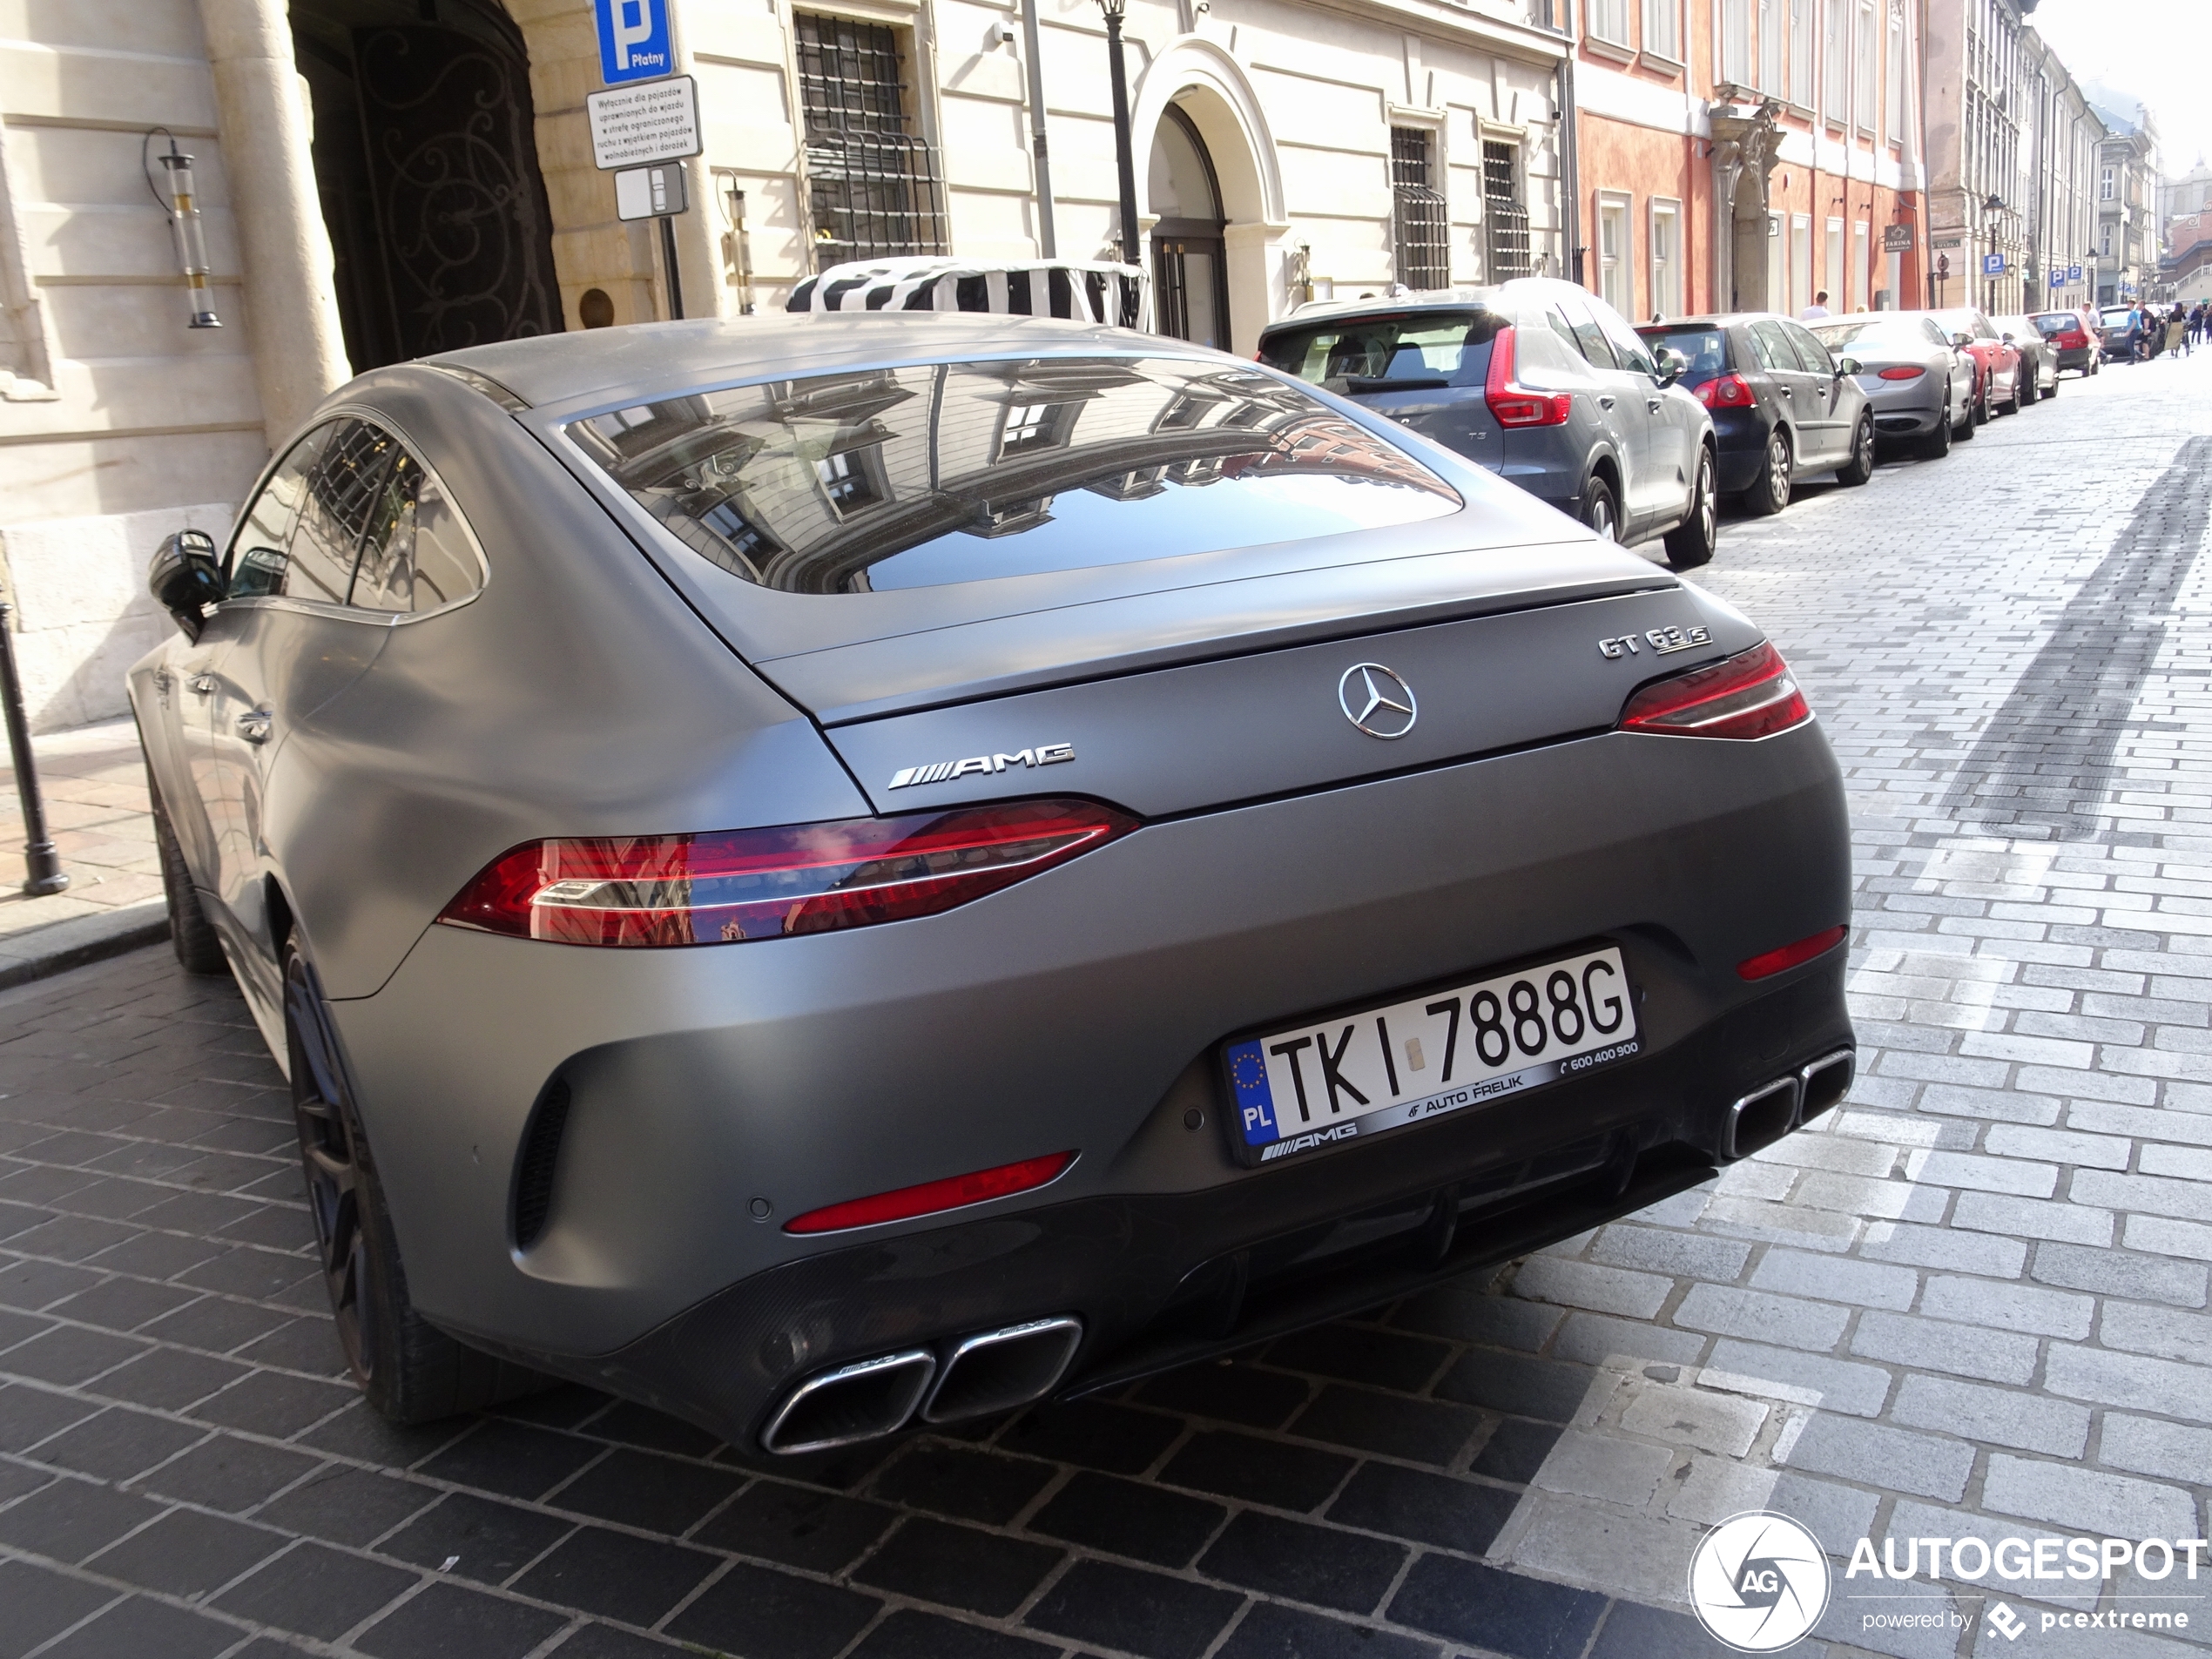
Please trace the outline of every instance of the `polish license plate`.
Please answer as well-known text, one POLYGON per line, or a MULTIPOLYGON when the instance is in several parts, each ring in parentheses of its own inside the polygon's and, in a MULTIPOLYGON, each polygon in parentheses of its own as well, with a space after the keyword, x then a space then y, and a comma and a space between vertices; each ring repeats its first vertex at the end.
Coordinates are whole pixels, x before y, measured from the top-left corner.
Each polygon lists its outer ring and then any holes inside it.
POLYGON ((1224 1052, 1237 1120, 1231 1142, 1244 1163, 1258 1164, 1517 1094, 1638 1054, 1640 1043, 1621 952, 1607 948, 1417 996, 1406 1001, 1231 1042, 1224 1052))

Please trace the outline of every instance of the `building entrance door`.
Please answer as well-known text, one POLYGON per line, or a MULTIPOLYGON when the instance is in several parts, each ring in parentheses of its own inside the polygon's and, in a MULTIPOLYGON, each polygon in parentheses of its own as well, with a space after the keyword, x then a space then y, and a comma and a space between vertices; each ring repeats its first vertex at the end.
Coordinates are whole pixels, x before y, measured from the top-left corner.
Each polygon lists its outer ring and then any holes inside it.
POLYGON ((550 245, 551 220, 536 154, 527 54, 519 30, 493 0, 293 0, 290 9, 296 57, 313 100, 314 173, 334 253, 335 296, 354 371, 474 345, 563 330, 563 325, 550 245))
POLYGON ((1217 179, 1210 156, 1194 123, 1184 111, 1170 103, 1156 131, 1148 171, 1149 201, 1157 219, 1151 233, 1157 325, 1161 333, 1203 345, 1228 350, 1231 337, 1223 211, 1217 179))

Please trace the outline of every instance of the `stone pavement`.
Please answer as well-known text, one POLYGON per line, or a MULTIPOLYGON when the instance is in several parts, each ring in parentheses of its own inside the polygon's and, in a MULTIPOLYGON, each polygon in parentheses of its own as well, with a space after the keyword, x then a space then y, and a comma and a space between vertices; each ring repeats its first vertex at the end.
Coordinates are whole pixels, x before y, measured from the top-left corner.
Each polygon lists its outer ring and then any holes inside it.
POLYGON ((23 818, 5 744, 0 742, 0 988, 165 937, 166 921, 144 769, 134 723, 126 718, 35 737, 33 747, 50 832, 71 883, 62 894, 34 898, 20 891, 24 871, 23 818))
POLYGON ((1836 1557, 1835 1602, 1803 1655, 2186 1655, 2212 1646, 2212 1568, 2095 1581, 1929 1580, 1843 1575, 1859 1537, 1910 1563, 1917 1539, 2203 1538, 2212 1485, 2212 575, 2202 559, 2212 361, 2114 371, 1991 428, 1944 462, 1889 466, 1862 490, 1814 486, 1779 519, 1730 524, 1708 584, 1766 624, 1804 678, 1847 768, 1860 864, 1853 983, 1864 1069, 1850 1100, 1822 1123, 1702 1188, 1494 1274, 1099 1400, 802 1465, 749 1460, 663 1417, 570 1387, 483 1417, 400 1433, 379 1426, 343 1384, 312 1259, 281 1085, 234 993, 149 950, 0 996, 0 1656, 300 1653, 589 1658, 723 1650, 756 1659, 1316 1658, 1502 1654, 1516 1659, 1663 1659, 1720 1653, 1681 1610, 1689 1549, 1706 1522, 1763 1506, 1804 1521, 1836 1557), (2135 1613, 2190 1619, 2165 1635, 2132 1628, 2135 1613))

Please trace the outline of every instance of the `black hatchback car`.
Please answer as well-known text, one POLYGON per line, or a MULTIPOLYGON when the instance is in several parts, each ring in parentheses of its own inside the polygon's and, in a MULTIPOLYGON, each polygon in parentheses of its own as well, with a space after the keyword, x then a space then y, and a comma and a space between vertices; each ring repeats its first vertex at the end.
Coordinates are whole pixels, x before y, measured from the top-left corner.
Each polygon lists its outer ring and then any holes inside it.
POLYGON ((1687 318, 1637 330, 1652 349, 1669 348, 1689 361, 1680 381, 1710 411, 1717 445, 1719 489, 1724 494, 1738 494, 1750 512, 1771 515, 1787 505, 1795 481, 1831 471, 1845 485, 1863 484, 1872 475, 1876 426, 1865 394, 1852 377, 1858 366, 1849 358, 1837 360, 1812 333, 1792 319, 1763 313, 1687 318))

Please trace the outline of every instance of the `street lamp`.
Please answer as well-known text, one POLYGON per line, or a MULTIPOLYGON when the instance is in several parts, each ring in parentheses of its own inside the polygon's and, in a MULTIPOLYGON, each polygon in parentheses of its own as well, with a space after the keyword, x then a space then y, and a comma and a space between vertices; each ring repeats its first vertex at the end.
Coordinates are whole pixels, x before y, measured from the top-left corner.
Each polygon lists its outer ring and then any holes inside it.
POLYGON ((1107 29, 1119 192, 1120 240, 1123 263, 1139 265, 1141 257, 1136 203, 1135 171, 1121 31, 1126 11, 1126 0, 1098 0, 1107 29))
POLYGON ((142 170, 155 199, 170 215, 177 254, 188 293, 191 329, 214 328, 222 327, 212 306, 209 264, 192 170, 193 156, 180 152, 173 135, 159 126, 148 132, 142 141, 142 170), (168 152, 158 157, 167 175, 169 192, 166 199, 154 185, 145 152, 157 132, 169 137, 168 152))

